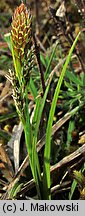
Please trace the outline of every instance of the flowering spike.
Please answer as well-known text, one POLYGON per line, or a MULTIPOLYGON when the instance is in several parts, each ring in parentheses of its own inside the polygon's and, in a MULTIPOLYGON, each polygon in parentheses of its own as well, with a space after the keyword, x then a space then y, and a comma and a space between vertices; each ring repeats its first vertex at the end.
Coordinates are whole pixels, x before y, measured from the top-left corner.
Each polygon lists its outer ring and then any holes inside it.
POLYGON ((29 74, 32 69, 33 66, 34 50, 32 35, 32 27, 31 29, 32 23, 32 17, 30 11, 30 9, 27 9, 27 8, 22 2, 21 5, 15 9, 15 11, 12 19, 11 38, 11 47, 14 65, 17 78, 21 81, 18 82, 22 82, 23 77, 25 74, 25 79, 27 83, 29 80, 29 74), (30 53, 30 59, 28 59, 28 53, 30 53), (27 69, 28 71, 28 72, 26 71, 27 69), (21 75, 22 72, 22 77, 21 75), (30 62, 30 64, 28 63, 30 62), (29 67, 28 65, 29 64, 29 67))
POLYGON ((14 70, 15 69, 12 73, 10 70, 10 75, 12 80, 13 92, 13 96, 15 103, 19 116, 24 116, 24 112, 26 104, 28 100, 28 94, 27 94, 30 77, 30 72, 31 72, 34 65, 34 48, 32 36, 32 27, 31 29, 32 22, 32 18, 29 9, 28 11, 26 7, 22 2, 21 5, 15 9, 15 11, 12 19, 11 38, 10 36, 11 42, 11 48, 14 66, 14 70))
POLYGON ((22 62, 25 57, 25 49, 26 47, 30 48, 31 44, 31 30, 32 18, 30 14, 30 10, 27 10, 27 9, 23 3, 20 3, 22 4, 18 7, 17 7, 15 11, 12 19, 12 23, 11 36, 13 45, 14 55, 16 57, 22 62))

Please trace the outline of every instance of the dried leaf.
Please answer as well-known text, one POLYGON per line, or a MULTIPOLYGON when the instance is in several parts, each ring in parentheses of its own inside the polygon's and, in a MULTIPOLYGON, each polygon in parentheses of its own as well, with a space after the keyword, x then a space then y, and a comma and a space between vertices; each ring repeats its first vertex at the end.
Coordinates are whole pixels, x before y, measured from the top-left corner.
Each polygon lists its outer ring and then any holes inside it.
POLYGON ((15 173, 18 171, 19 165, 19 157, 20 145, 20 141, 23 130, 23 125, 22 127, 21 121, 18 126, 16 125, 15 127, 14 125, 12 137, 11 138, 7 145, 11 148, 9 149, 13 151, 12 152, 11 158, 14 159, 15 173))
POLYGON ((6 179, 10 182, 12 180, 14 173, 12 165, 6 150, 3 144, 0 144, 0 165, 1 171, 6 179))

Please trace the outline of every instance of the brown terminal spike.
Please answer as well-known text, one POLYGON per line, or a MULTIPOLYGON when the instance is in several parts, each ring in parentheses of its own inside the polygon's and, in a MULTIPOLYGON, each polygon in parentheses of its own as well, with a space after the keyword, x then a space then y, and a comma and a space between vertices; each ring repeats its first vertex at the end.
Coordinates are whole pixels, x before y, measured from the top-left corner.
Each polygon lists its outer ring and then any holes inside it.
POLYGON ((15 57, 19 58, 22 62, 25 57, 25 53, 26 55, 25 50, 27 46, 30 49, 32 41, 31 36, 32 30, 31 32, 32 17, 30 13, 30 10, 27 10, 26 6, 22 3, 20 3, 22 4, 18 7, 16 9, 13 16, 12 21, 11 38, 12 38, 13 48, 15 57))

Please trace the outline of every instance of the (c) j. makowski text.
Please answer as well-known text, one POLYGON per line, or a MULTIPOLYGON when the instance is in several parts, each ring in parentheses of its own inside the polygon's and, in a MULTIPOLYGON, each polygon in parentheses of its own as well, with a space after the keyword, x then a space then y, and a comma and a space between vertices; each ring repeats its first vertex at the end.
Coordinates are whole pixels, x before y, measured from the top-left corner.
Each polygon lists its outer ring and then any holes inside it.
POLYGON ((31 204, 31 211, 46 211, 44 212, 49 211, 75 211, 73 212, 78 211, 78 203, 74 204, 73 202, 70 204, 63 204, 65 205, 61 204, 57 205, 56 203, 56 205, 52 204, 49 204, 45 203, 40 205, 38 202, 36 204, 32 203, 31 204))

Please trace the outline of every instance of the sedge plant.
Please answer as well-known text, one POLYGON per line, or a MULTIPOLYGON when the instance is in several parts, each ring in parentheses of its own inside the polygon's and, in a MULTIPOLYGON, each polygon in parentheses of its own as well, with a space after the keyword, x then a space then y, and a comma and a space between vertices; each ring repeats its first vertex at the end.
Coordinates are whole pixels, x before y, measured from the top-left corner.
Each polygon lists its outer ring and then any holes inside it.
MULTIPOLYGON (((44 152, 43 171, 43 175, 41 175, 41 170, 36 146, 38 139, 38 133, 43 111, 48 93, 50 88, 51 78, 48 83, 47 87, 46 88, 44 84, 44 90, 42 96, 40 95, 41 89, 41 87, 38 91, 32 79, 31 74, 32 70, 34 67, 36 61, 35 50, 35 46, 33 41, 32 30, 32 17, 29 9, 22 3, 21 4, 21 5, 15 9, 15 10, 12 21, 11 33, 7 39, 9 43, 12 54, 14 66, 14 70, 12 72, 10 69, 10 79, 12 84, 13 90, 13 97, 19 118, 22 123, 25 135, 25 139, 27 151, 29 156, 31 172, 32 172, 33 179, 34 179, 37 191, 38 199, 51 199, 50 186, 51 188, 50 171, 50 166, 51 136, 53 120, 55 112, 56 105, 60 91, 60 90, 64 77, 67 67, 70 61, 71 56, 74 49, 77 41, 79 37, 80 33, 79 33, 74 42, 72 46, 66 61, 64 65, 58 82, 55 90, 54 95, 51 106, 48 119, 46 133, 46 139, 44 152), (29 105, 28 90, 30 90, 33 95, 35 104, 34 113, 32 118, 32 120, 30 116, 29 105)), ((47 72, 49 67, 50 67, 51 62, 50 58, 48 65, 45 76, 45 80, 46 78, 47 72)))
MULTIPOLYGON (((29 156, 30 161, 30 165, 33 177, 36 183, 37 193, 38 191, 38 197, 41 198, 39 184, 40 186, 41 179, 39 162, 37 153, 34 144, 34 137, 35 137, 32 130, 32 126, 30 120, 30 114, 28 106, 29 102, 28 96, 29 82, 30 78, 30 74, 34 65, 35 60, 33 59, 35 58, 33 41, 32 40, 32 27, 31 29, 32 21, 32 17, 30 13, 30 10, 27 10, 27 9, 23 3, 20 3, 22 4, 18 7, 16 9, 13 16, 11 32, 9 41, 13 59, 14 66, 14 70, 13 71, 9 70, 10 74, 11 81, 13 88, 13 97, 17 111, 19 117, 24 129, 26 145, 29 156), (35 157, 35 161, 34 163, 34 159, 35 157)), ((32 86, 33 88, 33 84, 31 80, 32 86)), ((36 110, 35 108, 35 112, 36 114, 36 110)), ((34 114, 34 118, 36 118, 35 116, 34 114)), ((40 97, 39 100, 37 101, 40 101, 40 97)))

